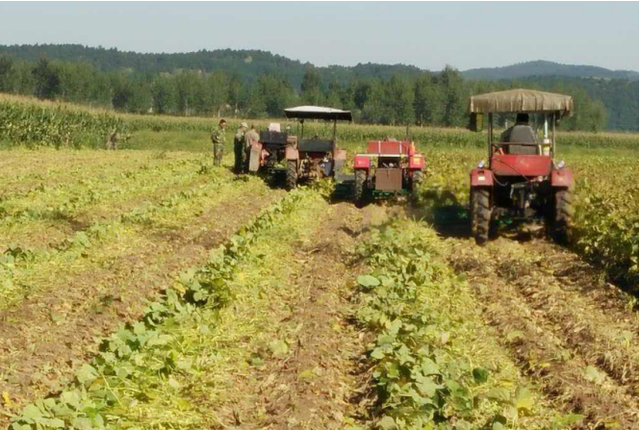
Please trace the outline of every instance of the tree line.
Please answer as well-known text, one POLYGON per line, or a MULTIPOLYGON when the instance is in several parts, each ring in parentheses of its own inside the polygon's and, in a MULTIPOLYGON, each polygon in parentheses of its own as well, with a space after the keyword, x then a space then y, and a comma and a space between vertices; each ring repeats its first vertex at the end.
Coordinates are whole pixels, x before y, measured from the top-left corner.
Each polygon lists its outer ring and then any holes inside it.
POLYGON ((331 80, 326 84, 315 67, 307 66, 299 88, 294 88, 286 76, 275 72, 262 73, 254 81, 248 81, 235 73, 222 71, 182 70, 156 73, 131 70, 104 71, 88 64, 54 61, 42 58, 36 62, 16 60, 7 56, 0 56, 0 92, 34 96, 41 98, 108 108, 123 112, 187 116, 260 118, 282 116, 284 108, 302 104, 321 105, 352 110, 357 122, 396 125, 411 124, 435 126, 466 126, 469 120, 466 111, 468 95, 523 86, 568 94, 574 97, 576 115, 563 123, 564 129, 598 131, 607 125, 607 110, 602 102, 591 97, 584 88, 569 80, 505 81, 466 81, 458 70, 448 67, 437 73, 424 71, 412 76, 393 74, 389 78, 353 76, 346 82, 331 80))

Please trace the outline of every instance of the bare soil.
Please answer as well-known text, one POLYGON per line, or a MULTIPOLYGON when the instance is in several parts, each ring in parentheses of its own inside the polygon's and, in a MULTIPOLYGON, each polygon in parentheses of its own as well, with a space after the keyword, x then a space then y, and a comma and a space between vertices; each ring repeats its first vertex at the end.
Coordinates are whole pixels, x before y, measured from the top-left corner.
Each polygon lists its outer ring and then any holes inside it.
POLYGON ((617 424, 622 429, 638 428, 638 315, 629 304, 628 298, 615 287, 607 283, 597 270, 585 263, 575 254, 544 239, 520 241, 502 236, 485 247, 477 247, 471 238, 450 239, 450 262, 457 271, 466 275, 479 296, 487 320, 497 328, 502 337, 502 341, 525 372, 538 382, 548 396, 561 410, 583 414, 584 422, 576 428, 595 429, 607 428, 617 424))
POLYGON ((61 280, 51 279, 52 287, 40 295, 33 296, 16 306, 0 313, 0 393, 7 393, 12 408, 4 401, 0 410, 0 426, 7 425, 8 414, 15 412, 27 402, 59 390, 67 384, 75 369, 90 357, 96 346, 94 339, 102 337, 114 331, 118 325, 139 319, 148 300, 153 300, 182 270, 199 265, 207 258, 209 250, 221 244, 262 209, 282 196, 283 191, 273 191, 266 194, 244 196, 240 199, 234 196, 207 209, 184 230, 161 233, 149 231, 146 238, 147 246, 115 260, 109 267, 94 268, 74 278, 61 280))
POLYGON ((354 273, 349 264, 350 256, 349 251, 358 239, 367 221, 363 219, 363 214, 350 203, 339 203, 330 207, 330 211, 315 232, 310 244, 304 246, 293 263, 296 267, 295 274, 290 279, 300 290, 294 301, 287 304, 292 313, 286 316, 274 315, 274 324, 298 326, 294 342, 290 343, 291 353, 282 358, 271 358, 261 367, 254 367, 249 373, 238 378, 229 399, 221 409, 220 416, 225 426, 241 429, 335 429, 344 427, 344 419, 352 414, 351 397, 359 385, 356 366, 365 349, 363 335, 349 322, 353 311, 351 300, 354 273))

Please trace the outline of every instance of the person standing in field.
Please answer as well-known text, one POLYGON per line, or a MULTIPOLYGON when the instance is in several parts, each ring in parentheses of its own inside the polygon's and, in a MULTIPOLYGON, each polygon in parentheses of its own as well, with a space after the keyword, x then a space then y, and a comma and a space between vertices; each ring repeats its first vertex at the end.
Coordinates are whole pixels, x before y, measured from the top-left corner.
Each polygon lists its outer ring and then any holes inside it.
POLYGON ((106 149, 109 150, 117 150, 118 148, 118 143, 119 137, 116 129, 113 129, 112 132, 108 133, 106 140, 106 149))
POLYGON ((211 136, 213 147, 213 162, 214 166, 220 166, 224 153, 224 147, 226 143, 226 134, 225 129, 227 124, 225 119, 221 119, 218 128, 212 131, 211 136))
POLYGON ((236 174, 242 173, 246 164, 245 138, 245 134, 248 127, 247 123, 243 122, 238 129, 234 137, 234 152, 235 160, 234 169, 236 174))
POLYGON ((246 171, 249 171, 249 164, 251 160, 251 150, 253 145, 259 143, 260 137, 256 126, 252 124, 250 130, 245 133, 245 140, 246 162, 246 171))

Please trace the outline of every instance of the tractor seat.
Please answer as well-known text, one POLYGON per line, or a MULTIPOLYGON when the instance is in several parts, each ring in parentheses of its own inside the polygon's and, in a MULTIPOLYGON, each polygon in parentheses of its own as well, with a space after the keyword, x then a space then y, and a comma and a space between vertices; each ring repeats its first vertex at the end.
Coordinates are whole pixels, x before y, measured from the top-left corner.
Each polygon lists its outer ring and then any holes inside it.
POLYGON ((525 155, 540 155, 540 145, 530 145, 532 144, 527 145, 525 144, 521 145, 515 144, 505 145, 503 147, 506 154, 525 155))
POLYGON ((537 143, 536 135, 532 127, 527 125, 516 125, 511 127, 508 138, 508 142, 515 143, 537 143))
POLYGON ((299 151, 310 152, 333 152, 334 144, 333 140, 317 139, 304 139, 299 142, 298 147, 299 151))
POLYGON ((505 152, 509 154, 526 155, 540 155, 540 149, 539 145, 536 145, 537 141, 535 133, 532 127, 528 125, 516 125, 507 130, 509 136, 506 136, 505 142, 514 143, 521 143, 524 145, 504 145, 505 152))

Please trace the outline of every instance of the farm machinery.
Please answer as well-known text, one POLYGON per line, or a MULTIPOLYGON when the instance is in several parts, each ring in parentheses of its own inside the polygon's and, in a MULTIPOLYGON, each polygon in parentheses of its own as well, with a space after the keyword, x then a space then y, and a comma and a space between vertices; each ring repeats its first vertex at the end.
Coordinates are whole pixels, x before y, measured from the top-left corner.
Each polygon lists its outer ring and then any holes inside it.
POLYGON ((343 168, 346 157, 346 151, 337 147, 337 121, 341 120, 352 121, 351 111, 313 106, 303 106, 285 109, 285 116, 290 119, 298 119, 300 126, 300 136, 289 135, 289 130, 281 133, 279 124, 272 124, 268 130, 260 133, 260 142, 251 149, 249 160, 249 171, 256 172, 263 169, 272 169, 284 162, 286 166, 286 189, 292 189, 296 187, 299 181, 328 177, 332 177, 343 168), (306 139, 303 132, 306 119, 315 119, 329 121, 333 121, 333 134, 331 139, 315 136, 306 139))
POLYGON ((360 153, 354 156, 354 176, 353 197, 356 204, 362 205, 370 195, 377 193, 395 194, 409 191, 413 197, 417 196, 420 184, 424 178, 425 159, 421 154, 417 153, 414 144, 408 140, 399 141, 391 138, 378 141, 368 141, 365 153, 360 153))
POLYGON ((473 96, 469 98, 469 111, 472 116, 488 114, 488 164, 482 161, 470 172, 470 215, 473 234, 478 245, 485 244, 496 221, 504 217, 529 221, 537 219, 544 220, 548 232, 557 242, 567 242, 571 227, 573 175, 571 170, 565 167, 564 161, 556 161, 556 123, 563 116, 572 114, 574 102, 570 96, 522 89, 516 89, 473 96), (495 141, 493 135, 493 114, 516 114, 516 124, 502 133, 499 140, 495 141), (529 114, 534 114, 543 122, 543 137, 539 139, 536 132, 529 124, 529 114))

